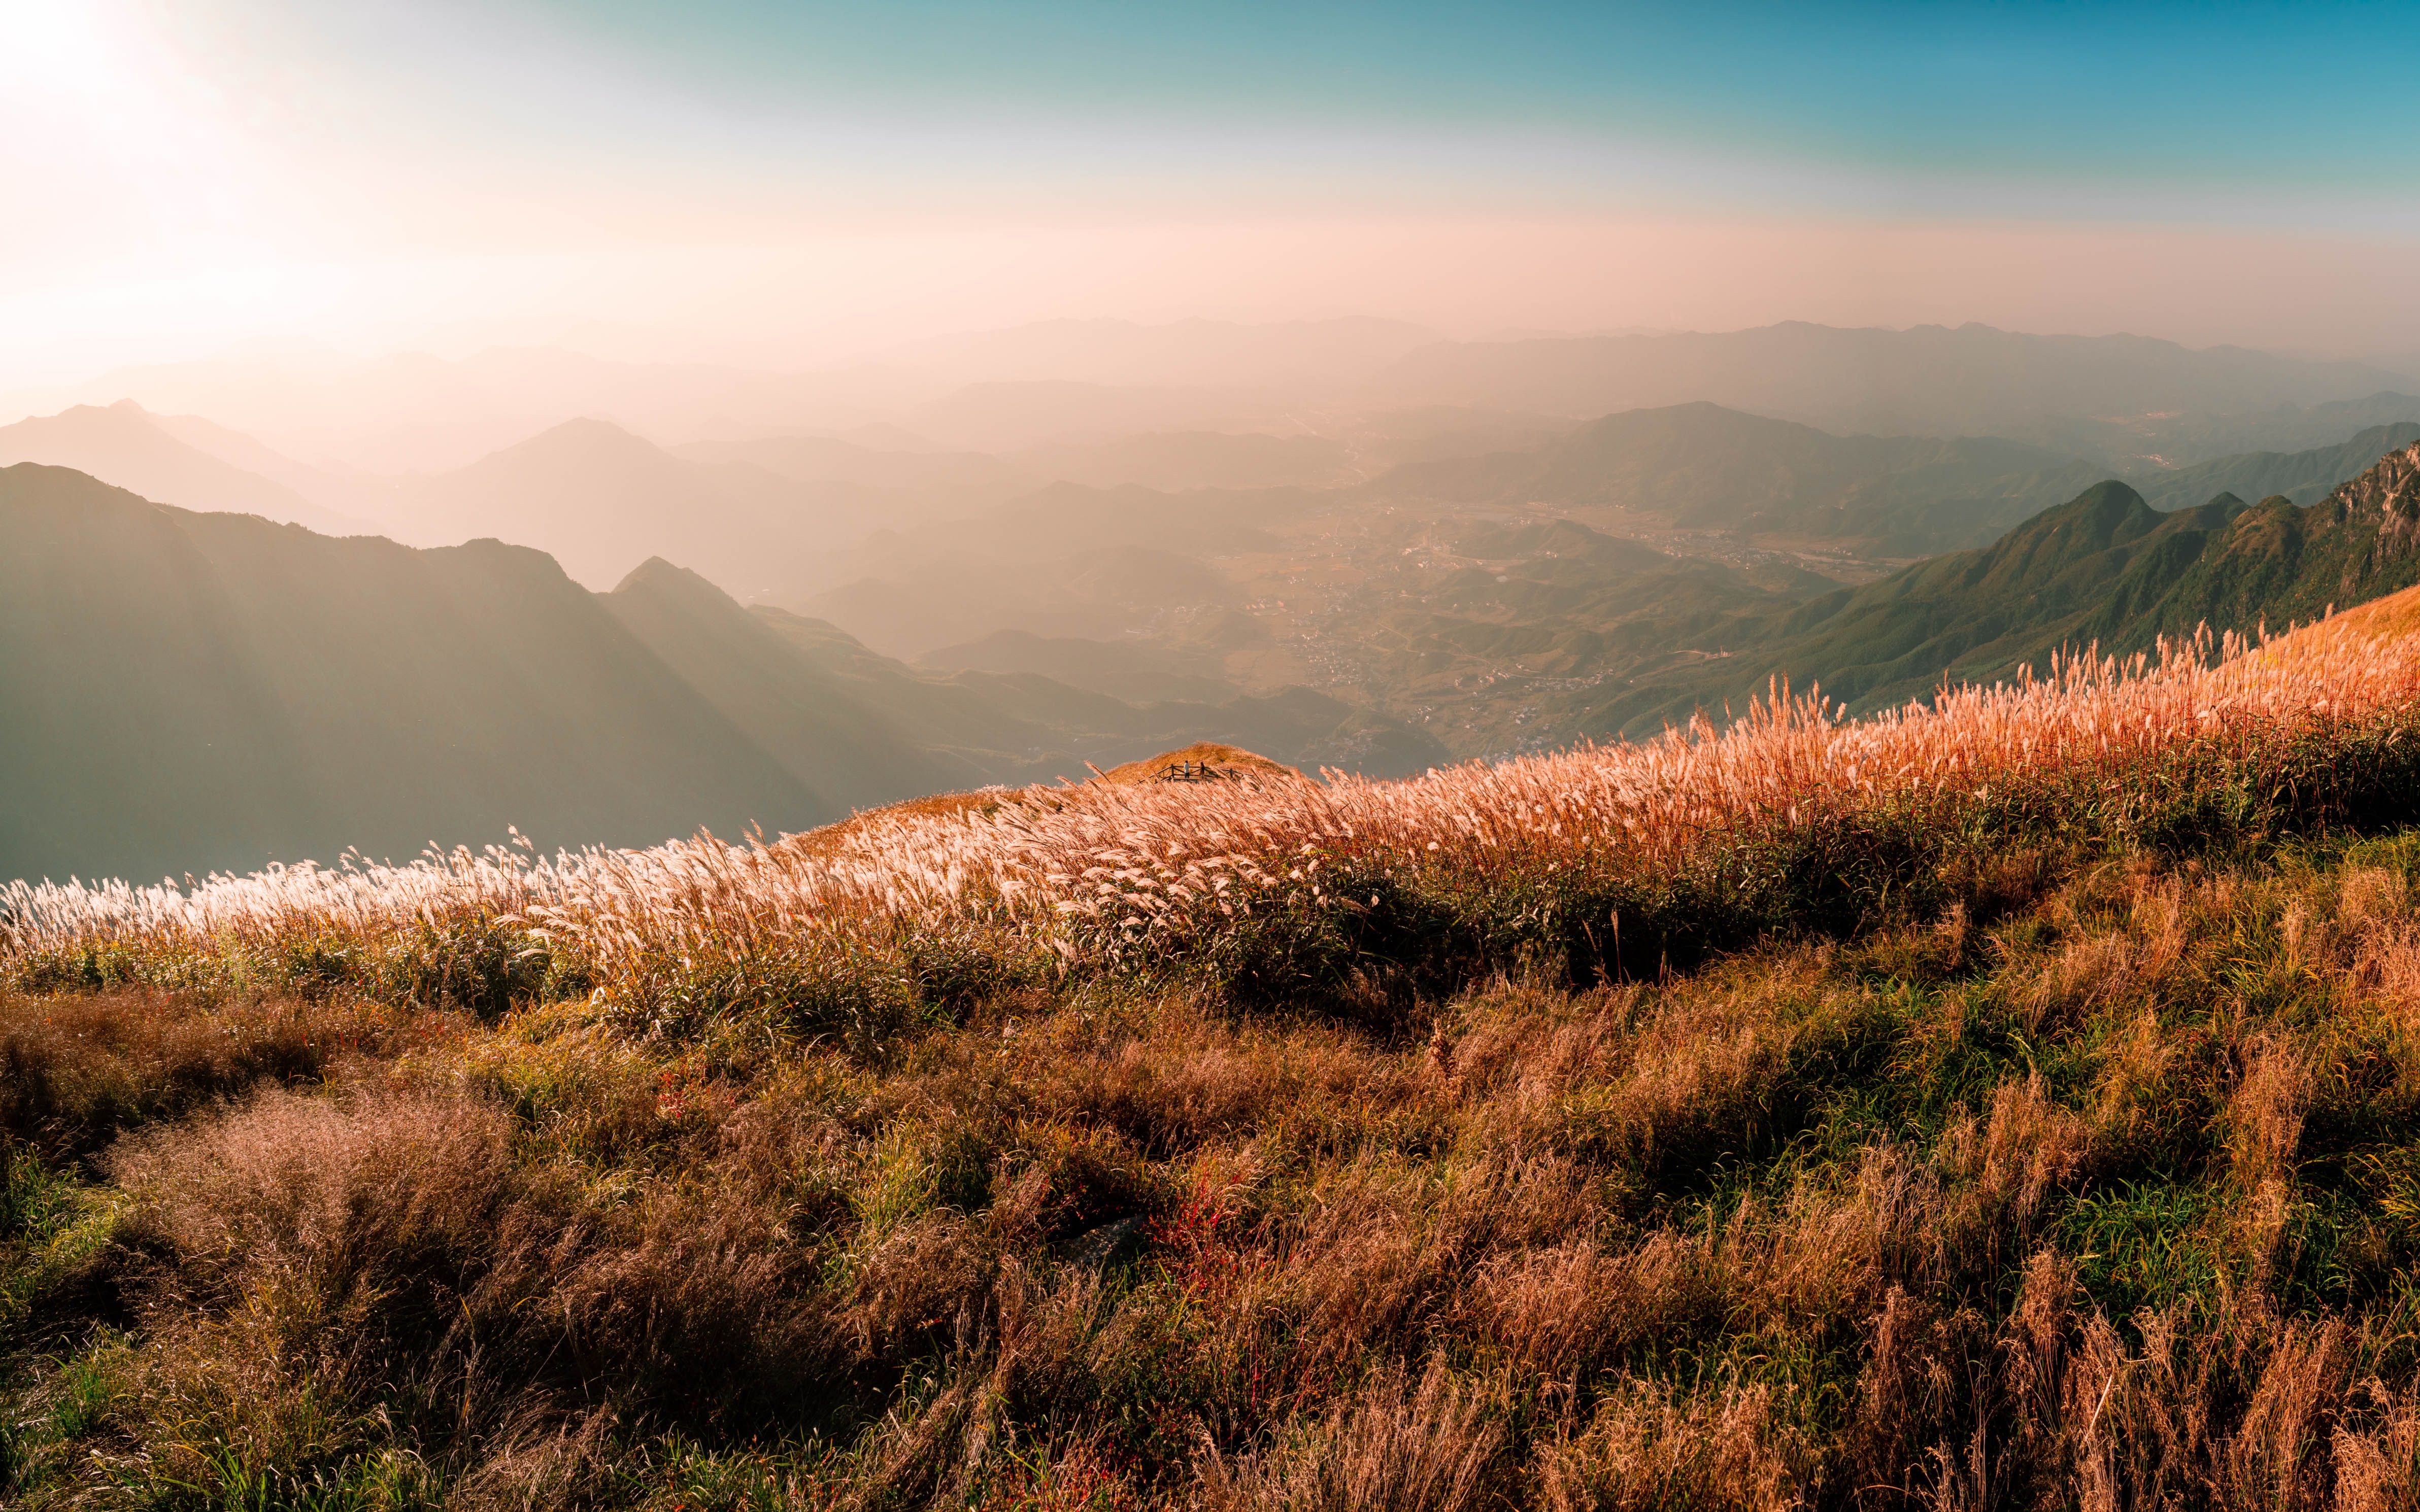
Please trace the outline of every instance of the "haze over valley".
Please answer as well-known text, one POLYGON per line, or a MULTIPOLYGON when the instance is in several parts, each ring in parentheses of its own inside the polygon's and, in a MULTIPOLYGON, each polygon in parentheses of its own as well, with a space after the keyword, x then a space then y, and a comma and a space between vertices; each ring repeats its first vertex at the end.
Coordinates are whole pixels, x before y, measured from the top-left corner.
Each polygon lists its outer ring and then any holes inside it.
POLYGON ((2187 584, 2288 505, 2305 510, 2420 438, 2420 380, 2373 366, 2123 338, 2038 338, 1978 326, 1448 341, 1405 323, 1354 319, 1272 325, 1064 320, 902 347, 857 374, 645 368, 522 350, 401 364, 428 468, 380 468, 386 438, 325 430, 330 393, 365 395, 396 377, 388 362, 302 376, 244 363, 110 374, 81 403, 0 426, 17 683, 16 791, 1 870, 30 875, 185 872, 526 837, 546 844, 641 843, 692 830, 794 832, 930 792, 1065 779, 1204 740, 1374 779, 1658 729, 1745 704, 1777 677, 1863 709, 1926 696, 1946 677, 2000 679, 2068 644, 2131 652, 2155 637, 2301 619, 2402 581, 2381 563, 2305 593, 2306 567, 2225 588, 2187 584), (216 391, 249 429, 200 412, 216 391), (495 431, 505 393, 527 434, 495 431))

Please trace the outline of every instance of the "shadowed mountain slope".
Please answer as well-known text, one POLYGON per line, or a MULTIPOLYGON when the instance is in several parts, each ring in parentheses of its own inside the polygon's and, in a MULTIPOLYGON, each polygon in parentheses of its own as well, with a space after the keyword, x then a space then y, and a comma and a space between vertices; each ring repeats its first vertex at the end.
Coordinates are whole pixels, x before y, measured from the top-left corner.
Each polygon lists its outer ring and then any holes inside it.
POLYGON ((1204 739, 1250 744, 1290 761, 1395 775, 1447 759, 1435 741, 1316 693, 1139 705, 1026 672, 929 675, 880 656, 830 625, 776 610, 747 610, 700 575, 651 558, 607 595, 584 590, 542 552, 489 540, 422 550, 375 537, 335 539, 249 516, 198 513, 156 504, 69 470, 22 464, 0 473, 0 877, 155 876, 364 854, 406 856, 428 844, 493 843, 516 826, 540 845, 650 843, 697 830, 794 832, 924 793, 1066 777, 1204 739))
POLYGON ((765 754, 542 553, 490 542, 420 551, 377 538, 331 539, 290 525, 160 506, 66 469, 21 466, 0 471, 0 876, 159 874, 334 856, 351 846, 374 856, 410 856, 427 843, 494 842, 515 825, 540 843, 648 843, 696 830, 800 829, 845 811, 765 754))
POLYGON ((601 600, 611 614, 754 743, 799 779, 847 810, 998 779, 989 767, 923 748, 916 736, 871 709, 788 640, 699 575, 651 558, 601 600))

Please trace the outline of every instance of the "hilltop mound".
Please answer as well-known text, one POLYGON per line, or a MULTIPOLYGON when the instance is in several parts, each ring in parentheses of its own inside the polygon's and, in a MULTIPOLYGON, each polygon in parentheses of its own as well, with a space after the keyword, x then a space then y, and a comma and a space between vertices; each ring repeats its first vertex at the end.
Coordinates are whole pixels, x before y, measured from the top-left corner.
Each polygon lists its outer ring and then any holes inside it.
POLYGON ((1240 782, 1250 786, 1272 780, 1308 781, 1300 772, 1240 748, 1214 742, 1202 742, 1117 766, 1097 775, 1096 782, 1118 785, 1175 781, 1240 782))
MULTIPOLYGON (((1067 805, 1068 785, 1033 784, 1019 788, 996 786, 971 791, 939 794, 869 809, 836 824, 785 838, 774 848, 789 855, 832 855, 847 848, 879 848, 880 837, 910 831, 922 820, 985 818, 1011 809, 1031 816, 1058 812, 1067 805)), ((1249 788, 1276 780, 1308 782, 1299 772, 1238 747, 1206 741, 1120 765, 1096 775, 1088 786, 1175 782, 1237 784, 1249 788)))

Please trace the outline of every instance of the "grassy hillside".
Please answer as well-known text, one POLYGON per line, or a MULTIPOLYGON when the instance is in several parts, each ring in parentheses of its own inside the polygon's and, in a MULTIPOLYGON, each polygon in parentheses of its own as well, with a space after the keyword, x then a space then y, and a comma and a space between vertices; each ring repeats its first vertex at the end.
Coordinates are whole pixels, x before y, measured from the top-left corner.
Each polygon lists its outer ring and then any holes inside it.
POLYGON ((182 892, 16 888, 0 901, 0 1490, 13 1506, 1751 1507, 2053 1504, 2301 1507, 2407 1505, 2420 1470, 2412 1044, 2420 602, 2408 594, 2223 661, 2073 668, 2059 681, 1854 725, 1798 705, 1732 729, 1384 784, 1140 783, 921 805, 768 848, 697 843, 531 865, 504 855, 338 878, 294 872, 182 892))

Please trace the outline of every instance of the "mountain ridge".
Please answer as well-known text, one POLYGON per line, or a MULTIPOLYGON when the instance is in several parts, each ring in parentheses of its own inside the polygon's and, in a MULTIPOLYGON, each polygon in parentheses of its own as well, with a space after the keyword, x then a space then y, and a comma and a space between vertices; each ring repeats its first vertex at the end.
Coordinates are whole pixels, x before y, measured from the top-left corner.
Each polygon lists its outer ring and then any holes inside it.
POLYGON ((1927 696, 1943 682, 1998 681, 2025 664, 2040 669, 2060 647, 2125 656, 2201 629, 2244 632, 2302 622, 2420 582, 2420 438, 2306 506, 2274 495, 2253 506, 2227 493, 2186 510, 2157 512, 2129 485, 2111 479, 2024 524, 1989 547, 1928 560, 1874 582, 1828 594, 1788 611, 1730 621, 1716 629, 1722 671, 1691 668, 1645 676, 1584 717, 1586 729, 1641 733, 1705 707, 1743 706, 1776 677, 1802 687, 1818 683, 1854 713, 1927 696))
POLYGON ((316 503, 289 485, 232 463, 178 435, 166 423, 129 399, 104 406, 81 405, 0 427, 0 466, 27 462, 71 469, 139 494, 194 511, 256 515, 278 523, 300 523, 330 535, 374 534, 377 527, 364 518, 316 503))
POLYGON ((2308 363, 2241 347, 2190 348, 2175 342, 2129 335, 2074 336, 2009 332, 1973 322, 1960 327, 1843 328, 1793 320, 1738 332, 1535 339, 1502 343, 1442 343, 1416 350, 1385 371, 1374 386, 1391 398, 1441 403, 1488 403, 1559 414, 1584 414, 1702 400, 1828 427, 1912 435, 1997 434, 2053 416, 2087 417, 2180 410, 2236 410, 2356 398, 2410 384, 2410 377, 2355 363, 2308 363))
POLYGON ((488 541, 422 551, 377 537, 334 538, 242 515, 198 513, 155 503, 69 470, 22 464, 0 472, 0 780, 16 797, 0 814, 0 871, 11 875, 150 875, 334 856, 346 849, 406 857, 428 843, 498 842, 513 825, 541 843, 646 843, 697 829, 799 828, 841 812, 766 758, 541 552, 488 541))

